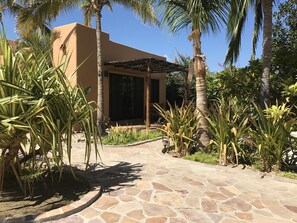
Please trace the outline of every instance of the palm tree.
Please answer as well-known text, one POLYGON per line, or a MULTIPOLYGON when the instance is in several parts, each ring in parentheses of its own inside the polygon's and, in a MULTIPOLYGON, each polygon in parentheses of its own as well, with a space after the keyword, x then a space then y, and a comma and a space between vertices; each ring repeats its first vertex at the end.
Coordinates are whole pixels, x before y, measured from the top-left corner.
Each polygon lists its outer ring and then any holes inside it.
POLYGON ((90 26, 91 17, 96 16, 96 28, 97 50, 97 61, 98 83, 98 93, 97 106, 98 104, 97 118, 98 126, 101 126, 101 129, 104 130, 103 113, 103 77, 102 49, 102 41, 101 34, 102 30, 101 25, 102 9, 106 6, 112 9, 112 3, 120 4, 129 9, 131 9, 139 15, 143 22, 158 24, 157 18, 154 15, 152 7, 154 2, 153 0, 76 0, 47 0, 41 1, 25 0, 14 1, 10 0, 0 1, 1 5, 0 8, 5 8, 9 9, 11 13, 17 16, 17 29, 21 32, 31 30, 27 27, 32 25, 46 29, 49 25, 52 19, 56 18, 61 12, 79 5, 83 8, 85 21, 86 25, 90 26), (25 18, 31 18, 28 20, 25 18))
MULTIPOLYGON (((196 77, 196 104, 197 112, 203 115, 206 115, 208 110, 207 107, 206 82, 205 80, 206 72, 205 56, 202 52, 201 45, 201 34, 211 31, 213 32, 219 29, 221 22, 225 21, 227 9, 226 1, 220 0, 206 1, 208 0, 165 0, 159 2, 160 11, 163 15, 162 22, 168 25, 171 33, 176 33, 185 28, 189 28, 191 31, 189 38, 193 45, 194 56, 192 60, 193 62, 194 73, 196 77)), ((206 146, 210 142, 207 133, 207 124, 206 119, 202 116, 199 123, 201 132, 200 143, 201 141, 202 146, 206 146)))
POLYGON ((251 7, 254 11, 254 30, 252 40, 252 60, 255 56, 255 50, 261 28, 263 27, 262 61, 263 62, 262 69, 262 82, 260 96, 260 103, 262 108, 264 108, 270 104, 269 83, 269 79, 271 64, 271 55, 272 23, 272 8, 274 0, 250 0, 246 1, 238 0, 231 0, 231 4, 229 16, 228 21, 228 29, 227 33, 229 40, 229 46, 225 61, 225 63, 232 63, 238 59, 240 48, 242 31, 245 23, 247 19, 248 12, 251 7))
POLYGON ((73 1, 75 0, 46 0, 42 1, 34 0, 0 0, 0 13, 6 13, 7 11, 12 15, 16 17, 16 21, 17 25, 16 29, 21 38, 25 39, 29 36, 36 30, 45 34, 51 34, 50 22, 59 15, 61 11, 67 7, 68 8, 76 6, 80 2, 79 0, 73 1))

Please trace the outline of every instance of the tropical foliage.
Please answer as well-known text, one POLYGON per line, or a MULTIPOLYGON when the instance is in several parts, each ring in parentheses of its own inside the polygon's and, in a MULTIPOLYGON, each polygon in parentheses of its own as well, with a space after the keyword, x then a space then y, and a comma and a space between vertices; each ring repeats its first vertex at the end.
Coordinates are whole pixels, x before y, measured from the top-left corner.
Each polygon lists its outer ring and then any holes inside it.
MULTIPOLYGON (((217 0, 213 1, 193 0, 166 0, 164 1, 159 1, 159 9, 162 14, 162 22, 169 27, 170 32, 175 33, 187 28, 192 31, 189 36, 189 40, 192 41, 194 53, 192 61, 192 68, 189 72, 193 74, 196 78, 196 104, 197 112, 204 115, 207 114, 208 109, 207 108, 206 82, 205 80, 207 67, 206 64, 205 56, 202 52, 201 41, 201 35, 208 32, 214 32, 219 29, 222 22, 224 22, 227 14, 227 1, 217 0)), ((200 135, 201 133, 200 141, 204 146, 208 144, 209 140, 207 134, 207 123, 203 115, 200 119, 200 135)))
POLYGON ((146 140, 153 139, 157 138, 162 136, 162 132, 155 130, 148 131, 148 133, 145 132, 147 131, 138 130, 135 128, 131 127, 127 127, 113 126, 109 131, 107 136, 103 137, 102 142, 103 144, 108 145, 124 145, 133 143, 146 140))
POLYGON ((231 162, 235 162, 238 166, 239 158, 239 154, 245 159, 245 151, 242 146, 244 135, 249 130, 248 121, 248 116, 244 117, 245 110, 236 104, 236 100, 232 99, 227 102, 215 103, 212 107, 210 111, 210 117, 207 117, 210 127, 211 139, 209 147, 213 150, 217 151, 219 155, 219 163, 222 165, 226 165, 231 162))
POLYGON ((257 106, 257 116, 252 121, 254 128, 251 129, 251 135, 255 146, 256 146, 265 171, 271 171, 273 166, 276 165, 276 170, 282 170, 284 166, 284 162, 283 158, 288 151, 297 149, 292 147, 292 141, 290 136, 290 132, 293 131, 297 124, 297 120, 291 116, 291 109, 282 104, 281 106, 275 105, 262 111, 262 109, 257 106))
POLYGON ((278 5, 278 10, 274 14, 274 20, 272 36, 272 66, 274 71, 278 73, 278 79, 280 79, 287 84, 292 83, 292 79, 297 75, 297 31, 296 27, 297 21, 297 5, 295 0, 289 0, 285 2, 278 5))
POLYGON ((197 146, 197 142, 199 138, 198 133, 198 128, 199 119, 198 115, 192 115, 195 114, 195 109, 194 105, 191 101, 188 105, 182 105, 181 107, 175 106, 168 104, 170 110, 165 110, 157 104, 154 105, 156 109, 164 120, 164 124, 160 130, 163 131, 169 141, 173 143, 175 149, 181 157, 190 154, 193 149, 197 146))
POLYGON ((223 100, 227 100, 229 98, 234 98, 240 105, 251 109, 252 105, 251 102, 258 101, 259 95, 261 76, 261 68, 262 64, 259 60, 250 61, 249 65, 243 68, 236 68, 231 66, 220 72, 217 72, 207 78, 208 92, 208 96, 211 105, 211 101, 223 100))
POLYGON ((0 39, 1 41, 1 49, 3 53, 3 61, 0 67, 0 153, 0 191, 2 190, 6 178, 14 175, 24 193, 27 194, 26 188, 30 188, 29 192, 33 192, 28 185, 31 185, 46 173, 51 171, 55 168, 62 172, 64 163, 67 159, 71 164, 72 144, 72 128, 75 126, 81 126, 86 138, 85 157, 85 162, 88 164, 91 153, 91 142, 94 142, 94 154, 99 155, 97 145, 100 141, 97 126, 93 118, 94 109, 91 103, 87 102, 84 92, 79 86, 72 87, 65 75, 62 67, 55 67, 49 62, 50 54, 44 54, 24 53, 21 51, 13 52, 3 34, 0 39))
POLYGON ((260 95, 260 99, 261 107, 265 109, 265 105, 270 105, 270 84, 269 84, 271 68, 271 54, 272 46, 271 48, 272 32, 272 9, 274 0, 267 0, 263 1, 257 0, 249 0, 245 1, 239 0, 230 0, 230 11, 228 19, 228 24, 227 35, 229 40, 229 44, 228 51, 226 57, 225 63, 229 63, 233 64, 234 61, 236 61, 239 55, 242 33, 243 35, 243 29, 248 17, 248 13, 251 8, 254 12, 254 28, 252 40, 252 55, 251 59, 254 60, 255 58, 255 50, 259 37, 260 32, 263 27, 262 61, 262 75, 260 95))
MULTIPOLYGON (((166 74, 166 98, 170 104, 176 104, 180 106, 181 106, 183 102, 188 104, 189 100, 193 101, 196 97, 195 81, 193 80, 192 79, 187 71, 177 71, 179 72, 174 72, 166 74)), ((178 54, 174 61, 175 63, 180 64, 186 67, 189 67, 191 60, 189 56, 182 55, 181 53, 177 52, 178 54)))
POLYGON ((4 14, 8 12, 16 18, 16 30, 22 39, 27 39, 33 33, 36 31, 45 34, 51 34, 51 29, 50 24, 60 13, 62 11, 68 8, 72 8, 82 1, 78 0, 47 0, 43 1, 21 0, 13 0, 15 1, 7 0, 2 0, 1 3, 0 12, 4 14))

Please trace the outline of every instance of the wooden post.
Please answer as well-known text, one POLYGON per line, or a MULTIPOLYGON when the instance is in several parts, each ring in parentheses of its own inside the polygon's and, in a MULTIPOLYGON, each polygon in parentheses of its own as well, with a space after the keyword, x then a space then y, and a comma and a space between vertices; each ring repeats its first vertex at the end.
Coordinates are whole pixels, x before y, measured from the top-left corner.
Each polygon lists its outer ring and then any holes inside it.
POLYGON ((146 86, 146 130, 147 134, 150 126, 150 87, 151 75, 150 64, 148 63, 147 69, 146 86))

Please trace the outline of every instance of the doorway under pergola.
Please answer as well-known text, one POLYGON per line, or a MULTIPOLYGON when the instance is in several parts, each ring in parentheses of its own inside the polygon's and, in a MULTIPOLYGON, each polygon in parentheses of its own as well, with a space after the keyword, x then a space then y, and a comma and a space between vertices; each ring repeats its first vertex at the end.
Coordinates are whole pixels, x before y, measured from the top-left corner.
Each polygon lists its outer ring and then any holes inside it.
POLYGON ((168 62, 164 60, 153 58, 143 58, 145 59, 140 59, 124 61, 114 61, 105 63, 105 65, 109 65, 114 67, 123 69, 128 70, 143 72, 146 72, 146 81, 145 90, 146 94, 145 101, 145 116, 146 128, 148 129, 150 126, 150 110, 151 88, 151 74, 163 74, 173 72, 181 71, 185 71, 187 67, 181 66, 183 65, 168 62))

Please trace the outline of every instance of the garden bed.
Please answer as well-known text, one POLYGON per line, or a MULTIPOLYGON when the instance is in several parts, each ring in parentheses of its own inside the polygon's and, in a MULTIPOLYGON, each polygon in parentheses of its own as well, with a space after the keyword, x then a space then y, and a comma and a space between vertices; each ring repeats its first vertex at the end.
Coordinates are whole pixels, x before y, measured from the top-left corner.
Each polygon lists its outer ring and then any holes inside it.
POLYGON ((54 209, 64 206, 78 200, 85 194, 90 190, 90 186, 86 178, 82 177, 82 173, 76 174, 76 180, 70 171, 66 171, 63 173, 63 177, 60 184, 58 178, 59 178, 58 173, 53 175, 54 180, 55 184, 52 183, 49 177, 40 182, 38 182, 35 186, 34 196, 31 198, 25 198, 23 193, 20 189, 16 181, 10 178, 6 183, 1 197, 0 198, 0 218, 15 217, 13 218, 29 215, 37 215, 48 211, 54 209))
MULTIPOLYGON (((197 162, 204 163, 212 165, 218 165, 219 161, 218 158, 218 154, 213 153, 209 153, 197 152, 196 153, 188 156, 182 157, 185 159, 197 162)), ((289 171, 273 171, 269 173, 269 175, 274 176, 285 178, 293 180, 297 180, 297 171, 291 170, 289 171)), ((254 171, 258 171, 263 174, 261 176, 263 177, 268 174, 267 173, 262 171, 263 167, 259 162, 254 163, 256 164, 251 165, 247 165, 239 164, 239 166, 243 169, 247 168, 252 170, 254 171)))
POLYGON ((145 129, 143 130, 139 130, 135 128, 131 128, 127 127, 123 128, 124 127, 112 127, 109 132, 107 136, 103 137, 102 142, 105 145, 123 145, 134 144, 138 142, 150 140, 159 138, 162 136, 162 132, 161 132, 157 130, 149 130, 148 133, 145 129))

